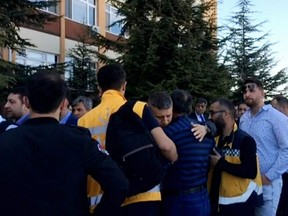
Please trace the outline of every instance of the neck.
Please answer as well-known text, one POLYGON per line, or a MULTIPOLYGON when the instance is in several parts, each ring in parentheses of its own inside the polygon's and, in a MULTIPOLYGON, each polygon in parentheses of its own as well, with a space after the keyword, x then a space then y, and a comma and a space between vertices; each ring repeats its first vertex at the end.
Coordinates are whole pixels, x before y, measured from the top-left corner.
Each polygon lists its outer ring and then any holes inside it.
POLYGON ((262 102, 252 107, 250 107, 251 110, 250 111, 252 115, 253 115, 257 114, 259 110, 260 110, 263 105, 264 107, 264 102, 262 102))
POLYGON ((55 110, 57 111, 53 112, 42 114, 35 112, 31 110, 30 115, 31 120, 33 118, 40 118, 47 117, 54 118, 59 121, 60 111, 61 110, 55 110))

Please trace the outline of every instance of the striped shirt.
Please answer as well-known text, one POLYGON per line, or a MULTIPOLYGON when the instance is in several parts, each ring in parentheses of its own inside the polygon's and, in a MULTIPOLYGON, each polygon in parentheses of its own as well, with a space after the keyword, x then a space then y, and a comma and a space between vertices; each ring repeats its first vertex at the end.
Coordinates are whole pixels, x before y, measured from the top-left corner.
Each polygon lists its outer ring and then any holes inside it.
POLYGON ((176 146, 178 154, 178 159, 176 162, 169 166, 165 177, 162 186, 164 190, 183 190, 207 184, 207 178, 209 163, 209 156, 215 143, 213 138, 205 138, 201 143, 196 139, 191 131, 191 119, 186 116, 181 116, 165 128, 164 129, 165 133, 173 140, 176 146))

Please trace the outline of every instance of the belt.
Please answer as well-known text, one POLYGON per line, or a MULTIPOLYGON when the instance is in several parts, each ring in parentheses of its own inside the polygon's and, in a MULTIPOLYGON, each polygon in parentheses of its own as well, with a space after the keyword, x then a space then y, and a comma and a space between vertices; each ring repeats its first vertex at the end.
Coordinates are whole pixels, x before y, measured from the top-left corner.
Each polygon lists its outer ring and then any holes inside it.
POLYGON ((165 197, 165 195, 176 196, 186 195, 194 193, 200 191, 205 188, 207 188, 203 185, 200 186, 194 187, 192 187, 187 189, 179 190, 162 190, 161 192, 165 197))

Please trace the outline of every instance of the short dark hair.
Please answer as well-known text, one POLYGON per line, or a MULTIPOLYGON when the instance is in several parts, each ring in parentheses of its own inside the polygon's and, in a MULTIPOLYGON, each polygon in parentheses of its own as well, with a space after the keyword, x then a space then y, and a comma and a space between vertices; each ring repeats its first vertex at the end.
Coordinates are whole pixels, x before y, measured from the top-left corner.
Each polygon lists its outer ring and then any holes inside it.
POLYGON ((17 94, 19 95, 19 99, 21 102, 22 104, 23 102, 23 97, 26 96, 27 96, 27 88, 24 86, 18 86, 16 87, 15 87, 11 90, 9 94, 17 94))
POLYGON ((227 109, 228 109, 228 110, 230 113, 231 118, 234 119, 235 119, 236 115, 236 110, 234 105, 230 100, 223 98, 219 98, 215 100, 210 104, 216 103, 214 102, 218 102, 221 107, 227 109))
POLYGON ((288 106, 288 99, 282 95, 277 95, 272 99, 275 100, 276 100, 279 105, 283 107, 288 106))
POLYGON ((122 84, 126 81, 126 74, 121 65, 114 63, 116 64, 112 64, 106 65, 100 68, 97 74, 97 77, 98 83, 103 92, 110 89, 118 90, 120 89, 122 84))
POLYGON ((196 99, 195 104, 201 104, 202 103, 207 104, 208 103, 206 99, 201 97, 196 99))
POLYGON ((172 108, 173 105, 171 96, 165 91, 157 91, 150 94, 148 100, 148 105, 156 108, 161 110, 163 109, 167 109, 172 108))
POLYGON ((65 82, 60 75, 56 71, 48 70, 40 70, 29 77, 26 83, 27 93, 30 105, 32 110, 38 113, 43 114, 51 112, 56 110, 59 106, 67 94, 67 86, 65 82))
POLYGON ((171 96, 173 103, 173 112, 181 114, 190 114, 192 110, 193 99, 191 94, 188 91, 184 90, 179 90, 177 89, 172 92, 171 96))
POLYGON ((262 82, 258 79, 254 77, 250 77, 252 78, 246 78, 244 82, 244 86, 245 85, 249 83, 253 83, 257 85, 258 87, 259 88, 263 90, 264 89, 263 86, 262 82))

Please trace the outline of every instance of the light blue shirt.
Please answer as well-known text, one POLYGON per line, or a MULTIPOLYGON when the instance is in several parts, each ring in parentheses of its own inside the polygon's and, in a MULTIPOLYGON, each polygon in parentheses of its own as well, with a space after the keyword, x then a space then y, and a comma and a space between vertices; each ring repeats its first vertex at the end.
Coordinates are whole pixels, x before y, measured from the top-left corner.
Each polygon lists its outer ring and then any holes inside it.
POLYGON ((246 111, 240 119, 240 128, 247 132, 249 134, 255 139, 257 146, 257 152, 259 159, 260 166, 260 170, 261 174, 266 176, 271 181, 281 177, 282 174, 288 170, 288 117, 283 114, 275 109, 270 105, 264 105, 258 112, 256 115, 252 116, 250 110, 246 111))
POLYGON ((30 118, 30 114, 29 113, 23 116, 19 119, 16 121, 17 126, 18 125, 21 125, 27 120, 30 118))
POLYGON ((58 122, 61 124, 66 124, 66 123, 68 119, 72 113, 71 111, 68 111, 64 117, 58 122))

